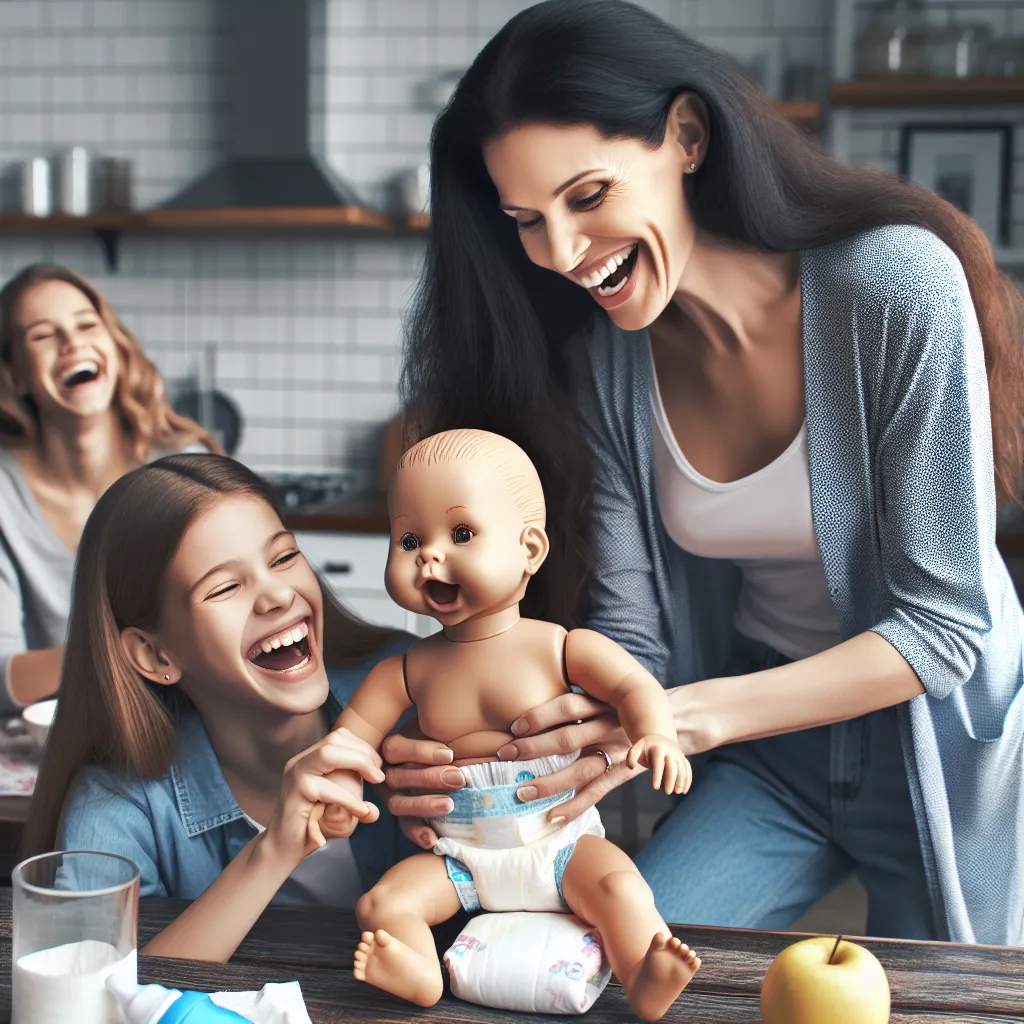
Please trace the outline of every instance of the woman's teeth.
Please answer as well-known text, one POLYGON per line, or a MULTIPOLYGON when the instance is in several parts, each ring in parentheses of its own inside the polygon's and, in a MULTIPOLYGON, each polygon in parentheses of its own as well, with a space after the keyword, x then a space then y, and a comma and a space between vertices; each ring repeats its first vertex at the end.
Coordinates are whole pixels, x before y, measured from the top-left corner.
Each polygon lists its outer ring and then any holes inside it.
MULTIPOLYGON (((604 265, 580 278, 580 282, 587 290, 599 287, 604 280, 614 273, 631 254, 637 243, 633 243, 609 257, 604 265)), ((621 283, 612 290, 606 294, 613 294, 621 288, 621 283)))
POLYGON ((308 627, 304 621, 288 630, 269 638, 265 638, 259 642, 259 647, 266 653, 284 646, 289 646, 305 638, 308 634, 308 627))

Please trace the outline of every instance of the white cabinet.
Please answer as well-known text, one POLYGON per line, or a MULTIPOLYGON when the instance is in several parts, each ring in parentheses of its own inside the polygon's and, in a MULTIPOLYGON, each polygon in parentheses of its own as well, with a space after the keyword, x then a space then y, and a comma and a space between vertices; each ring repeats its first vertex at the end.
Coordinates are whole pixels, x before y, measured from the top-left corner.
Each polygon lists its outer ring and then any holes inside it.
POLYGON ((390 538, 383 534, 350 534, 315 532, 296 532, 296 540, 301 551, 343 604, 356 614, 370 622, 402 629, 424 637, 438 630, 440 625, 432 618, 411 613, 395 604, 385 592, 384 575, 390 538))

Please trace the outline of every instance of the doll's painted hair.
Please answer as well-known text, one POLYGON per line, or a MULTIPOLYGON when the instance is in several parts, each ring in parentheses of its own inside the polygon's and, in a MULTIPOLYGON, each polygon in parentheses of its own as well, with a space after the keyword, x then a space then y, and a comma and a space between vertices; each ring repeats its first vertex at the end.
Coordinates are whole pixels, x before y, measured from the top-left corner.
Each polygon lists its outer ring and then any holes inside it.
POLYGON ((496 433, 473 429, 457 429, 437 433, 422 440, 405 452, 398 462, 397 469, 459 461, 481 461, 493 466, 500 475, 521 515, 525 525, 545 526, 546 513, 543 489, 536 469, 524 450, 512 441, 496 433))
MULTIPOLYGON (((166 775, 178 751, 178 718, 190 705, 178 686, 157 686, 136 673, 119 640, 125 627, 156 628, 159 624, 165 577, 183 538, 195 522, 224 498, 250 498, 263 501, 278 512, 274 494, 264 480, 242 464, 222 455, 181 453, 147 464, 119 478, 101 497, 86 522, 77 555, 69 623, 60 678, 58 707, 46 748, 23 839, 25 856, 51 850, 65 799, 80 769, 93 764, 128 778, 155 779, 166 775)), ((365 659, 392 639, 395 631, 365 624, 341 609, 324 586, 324 664, 341 666, 365 659)))

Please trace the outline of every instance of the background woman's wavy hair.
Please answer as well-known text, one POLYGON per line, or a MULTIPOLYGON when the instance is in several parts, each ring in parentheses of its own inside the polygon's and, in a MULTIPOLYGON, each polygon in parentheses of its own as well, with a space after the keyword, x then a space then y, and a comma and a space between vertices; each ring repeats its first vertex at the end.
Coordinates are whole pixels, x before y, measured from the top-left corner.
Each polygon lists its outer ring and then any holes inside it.
MULTIPOLYGON (((177 717, 191 705, 178 686, 156 686, 135 672, 120 643, 120 631, 128 627, 157 628, 165 575, 184 536, 193 523, 223 497, 254 497, 277 509, 275 497, 264 481, 244 465, 221 455, 179 453, 140 467, 117 480, 102 496, 85 524, 77 557, 68 632, 59 687, 58 708, 45 751, 23 840, 26 856, 51 850, 66 796, 82 766, 97 765, 119 775, 151 780, 165 776, 177 753, 177 717)), ((332 667, 355 664, 379 650, 394 637, 394 631, 366 624, 341 608, 321 583, 324 599, 323 663, 332 667)))
POLYGON ((140 462, 148 460, 152 447, 176 450, 198 441, 214 453, 223 449, 210 433, 194 421, 175 412, 165 396, 163 379, 158 369, 147 357, 138 341, 125 326, 102 294, 82 276, 67 268, 44 263, 25 267, 0 290, 0 443, 15 444, 32 440, 38 426, 33 401, 16 396, 11 375, 13 351, 16 342, 14 314, 19 300, 29 289, 48 281, 60 281, 72 285, 84 294, 110 333, 120 356, 115 400, 131 440, 134 457, 140 462))
POLYGON ((1024 305, 1015 285, 994 266, 990 245, 978 227, 943 199, 884 172, 839 164, 784 118, 733 59, 706 47, 626 0, 547 0, 514 17, 480 52, 434 126, 432 137, 431 229, 421 281, 409 320, 402 389, 409 419, 420 436, 455 427, 476 427, 504 434, 523 446, 538 468, 548 498, 551 555, 526 596, 524 611, 567 624, 578 621, 589 556, 585 533, 591 472, 588 454, 568 401, 570 349, 587 331, 600 310, 583 289, 527 260, 512 220, 502 212, 482 158, 483 143, 527 122, 592 126, 607 138, 634 138, 654 148, 663 142, 669 109, 676 95, 690 90, 704 99, 710 119, 709 143, 701 169, 681 183, 699 228, 767 253, 806 250, 886 223, 925 226, 950 246, 963 264, 980 323, 989 379, 999 495, 1019 497, 1024 466, 1024 357, 1021 346, 1024 305))

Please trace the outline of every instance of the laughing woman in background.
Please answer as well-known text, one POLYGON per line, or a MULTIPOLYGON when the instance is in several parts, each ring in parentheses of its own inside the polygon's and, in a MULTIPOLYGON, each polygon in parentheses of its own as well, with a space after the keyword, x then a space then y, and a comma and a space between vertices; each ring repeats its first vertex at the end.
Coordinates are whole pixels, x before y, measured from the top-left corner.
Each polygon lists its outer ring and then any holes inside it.
POLYGON ((77 273, 60 267, 34 264, 19 273, 0 290, 0 681, 0 714, 55 694, 62 660, 75 554, 84 523, 99 497, 116 479, 147 461, 183 449, 220 451, 215 439, 196 423, 175 413, 165 396, 162 377, 103 296, 77 273))

